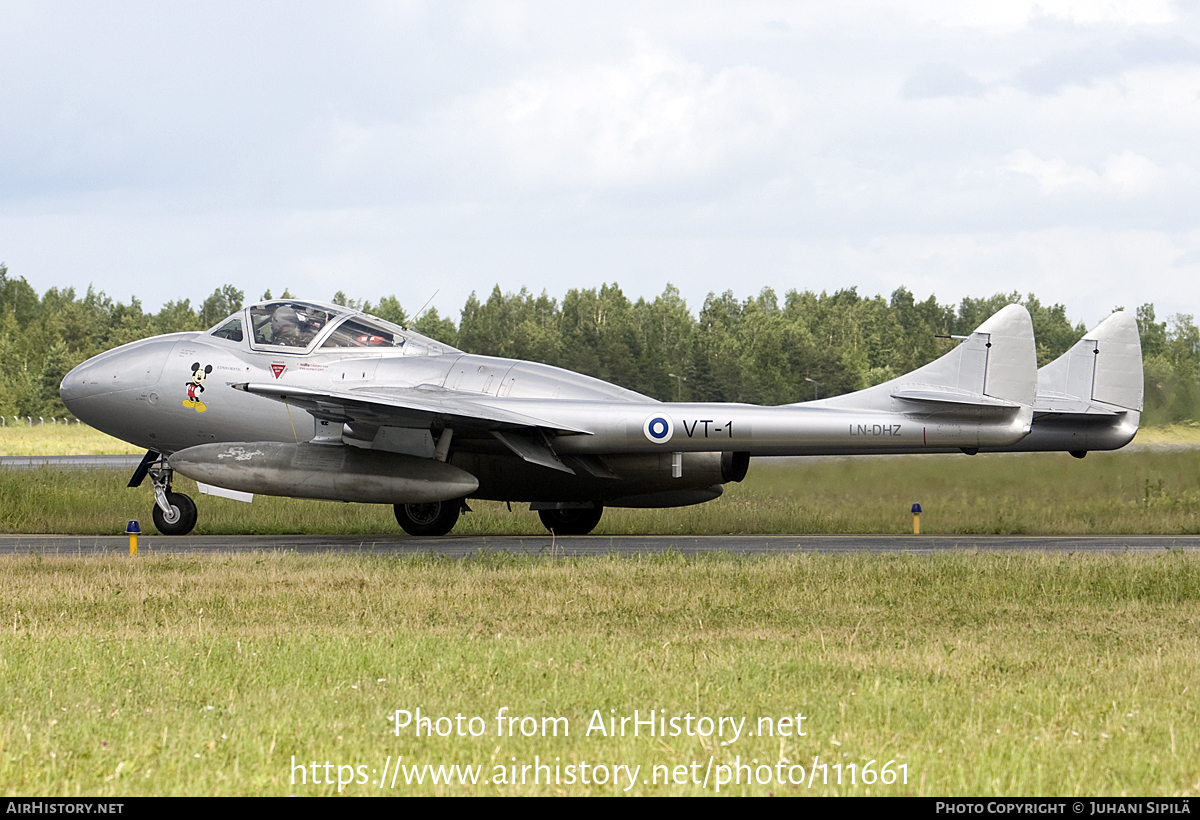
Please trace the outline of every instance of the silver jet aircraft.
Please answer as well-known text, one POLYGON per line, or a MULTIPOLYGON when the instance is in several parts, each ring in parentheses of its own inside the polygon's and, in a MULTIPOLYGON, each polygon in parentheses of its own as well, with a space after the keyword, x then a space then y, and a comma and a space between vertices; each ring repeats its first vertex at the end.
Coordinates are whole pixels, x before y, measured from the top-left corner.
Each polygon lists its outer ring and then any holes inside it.
POLYGON ((855 393, 775 408, 733 403, 664 403, 597 379, 543 364, 468 354, 367 314, 325 303, 278 299, 244 308, 207 332, 176 333, 131 343, 87 360, 64 377, 60 396, 76 418, 148 451, 129 486, 153 479, 155 526, 165 534, 187 534, 198 520, 195 502, 171 488, 175 471, 196 480, 201 492, 249 501, 255 493, 315 499, 393 504, 398 524, 411 535, 441 535, 450 532, 469 498, 529 502, 547 528, 559 534, 588 534, 606 507, 674 507, 717 499, 725 482, 742 480, 752 456, 1065 451, 1082 458, 1089 450, 1116 450, 1134 438, 1142 409, 1142 363, 1137 323, 1124 311, 1112 314, 1059 359, 1038 371, 1030 315, 1019 304, 1003 308, 941 358, 902 377, 855 393))

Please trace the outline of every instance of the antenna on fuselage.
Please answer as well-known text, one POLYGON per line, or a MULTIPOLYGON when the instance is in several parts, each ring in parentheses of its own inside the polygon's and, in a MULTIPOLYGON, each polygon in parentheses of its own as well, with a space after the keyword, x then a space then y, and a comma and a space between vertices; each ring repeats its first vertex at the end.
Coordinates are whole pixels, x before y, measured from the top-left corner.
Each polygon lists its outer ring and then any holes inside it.
POLYGON ((429 298, 419 311, 413 317, 405 327, 406 330, 414 324, 423 313, 425 310, 440 291, 438 288, 429 298))

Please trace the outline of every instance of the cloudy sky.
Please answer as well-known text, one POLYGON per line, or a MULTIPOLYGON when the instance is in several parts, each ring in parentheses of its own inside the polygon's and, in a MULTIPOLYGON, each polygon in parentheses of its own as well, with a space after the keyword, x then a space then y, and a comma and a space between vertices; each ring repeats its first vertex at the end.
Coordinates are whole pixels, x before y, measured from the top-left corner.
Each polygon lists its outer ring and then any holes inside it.
POLYGON ((943 302, 1016 290, 1066 305, 1071 319, 1093 324, 1113 307, 1155 302, 1160 316, 1200 310, 1200 2, 1045 0, 1041 2, 655 2, 65 3, 0 0, 0 260, 38 289, 94 286, 123 301, 136 294, 148 309, 232 283, 254 299, 268 288, 327 300, 338 290, 373 300, 392 293, 413 310, 437 291, 434 305, 455 317, 470 291, 565 291, 615 281, 632 297, 652 298, 673 282, 695 311, 711 290, 749 297, 764 287, 888 294, 900 285, 943 302))

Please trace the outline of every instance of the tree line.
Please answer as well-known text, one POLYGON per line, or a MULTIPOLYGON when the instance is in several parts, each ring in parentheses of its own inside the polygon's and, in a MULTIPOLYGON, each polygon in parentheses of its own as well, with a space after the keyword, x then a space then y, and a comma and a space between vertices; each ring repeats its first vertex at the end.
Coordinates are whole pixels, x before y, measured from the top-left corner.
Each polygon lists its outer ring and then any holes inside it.
MULTIPOLYGON (((1034 295, 1000 294, 943 305, 932 296, 920 302, 903 286, 888 296, 864 297, 851 287, 834 293, 788 290, 781 299, 772 288, 741 300, 734 293, 710 294, 695 314, 673 285, 652 300, 628 298, 615 283, 591 289, 570 289, 560 300, 545 293, 503 292, 497 285, 484 300, 473 293, 464 304, 457 323, 433 309, 413 318, 393 295, 374 303, 335 293, 332 302, 364 310, 469 352, 537 361, 585 373, 663 400, 726 401, 778 404, 831 396, 878 384, 934 360, 957 344, 946 336, 967 334, 1004 305, 1018 301, 1031 312, 1040 367, 1067 350, 1087 329, 1071 323, 1062 304, 1044 305, 1034 295)), ((222 286, 194 307, 189 299, 172 300, 155 313, 145 311, 136 296, 123 304, 90 287, 81 297, 72 289, 52 288, 40 296, 22 277, 12 277, 0 263, 0 416, 68 416, 58 397, 58 384, 71 368, 95 354, 138 339, 162 333, 207 329, 244 305, 245 293, 230 285, 222 286)), ((1159 323, 1152 303, 1136 308, 1145 363, 1146 425, 1200 420, 1200 334, 1191 315, 1179 314, 1159 323)))

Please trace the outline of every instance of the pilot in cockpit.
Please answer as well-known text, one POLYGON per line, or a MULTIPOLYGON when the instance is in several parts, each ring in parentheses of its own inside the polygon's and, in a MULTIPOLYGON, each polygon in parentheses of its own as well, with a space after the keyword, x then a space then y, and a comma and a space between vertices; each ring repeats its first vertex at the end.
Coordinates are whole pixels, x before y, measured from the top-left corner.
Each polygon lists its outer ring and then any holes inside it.
POLYGON ((269 320, 271 335, 269 344, 294 347, 306 347, 325 324, 317 318, 306 316, 289 305, 282 305, 275 308, 271 313, 269 320))
POLYGON ((273 311, 270 318, 270 324, 272 336, 271 340, 272 344, 291 346, 305 346, 306 342, 301 340, 300 318, 295 309, 287 305, 282 305, 273 311))
POLYGON ((257 305, 250 308, 254 344, 262 345, 299 348, 307 348, 328 324, 332 314, 325 310, 296 303, 257 305))

